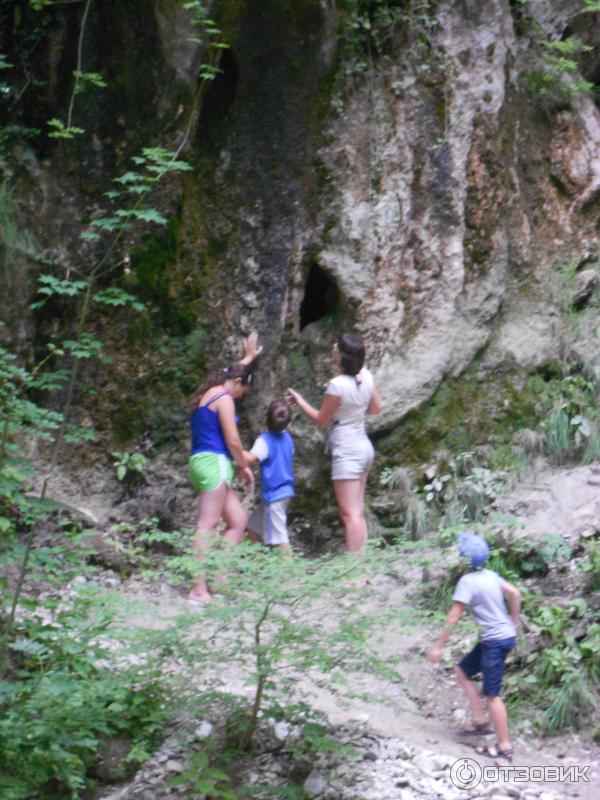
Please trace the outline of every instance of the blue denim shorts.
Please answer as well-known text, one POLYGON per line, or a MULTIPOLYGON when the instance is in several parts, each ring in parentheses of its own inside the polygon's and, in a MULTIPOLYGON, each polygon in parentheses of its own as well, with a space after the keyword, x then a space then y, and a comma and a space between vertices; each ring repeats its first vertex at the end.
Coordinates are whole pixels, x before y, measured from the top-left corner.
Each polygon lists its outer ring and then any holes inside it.
POLYGON ((482 692, 485 697, 494 697, 499 695, 505 666, 505 660, 508 653, 516 644, 516 637, 506 639, 481 641, 460 661, 458 665, 468 678, 472 678, 481 672, 483 677, 483 688, 482 692))

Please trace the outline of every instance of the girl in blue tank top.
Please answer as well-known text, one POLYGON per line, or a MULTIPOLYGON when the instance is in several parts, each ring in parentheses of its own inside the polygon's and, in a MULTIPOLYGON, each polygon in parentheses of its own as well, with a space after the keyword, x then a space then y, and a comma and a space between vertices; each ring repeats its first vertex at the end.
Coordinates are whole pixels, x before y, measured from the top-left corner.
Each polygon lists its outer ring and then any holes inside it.
MULTIPOLYGON (((198 508, 195 532, 194 549, 199 561, 210 547, 218 523, 223 519, 227 525, 223 537, 234 544, 241 542, 247 522, 247 515, 232 485, 235 468, 240 476, 249 483, 253 482, 252 472, 248 467, 238 430, 234 401, 244 396, 250 387, 252 378, 251 366, 263 348, 258 347, 256 334, 252 334, 245 342, 245 355, 241 362, 212 372, 194 394, 190 419, 192 451, 189 463, 189 473, 192 484, 198 495, 198 508)), ((188 596, 189 602, 204 603, 212 599, 204 576, 199 576, 188 596)))

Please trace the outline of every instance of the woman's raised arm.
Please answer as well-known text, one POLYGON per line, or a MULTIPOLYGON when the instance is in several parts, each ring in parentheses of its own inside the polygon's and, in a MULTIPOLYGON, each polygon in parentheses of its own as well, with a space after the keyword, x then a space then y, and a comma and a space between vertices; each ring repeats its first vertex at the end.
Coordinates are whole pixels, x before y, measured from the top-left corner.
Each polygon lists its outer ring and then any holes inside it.
POLYGON ((258 336, 257 332, 251 332, 248 337, 243 340, 244 352, 244 356, 239 363, 244 365, 248 365, 254 362, 260 355, 263 349, 262 345, 258 346, 258 336))
POLYGON ((340 403, 340 397, 327 394, 324 395, 320 410, 315 408, 305 400, 301 394, 288 387, 286 394, 286 400, 291 403, 297 405, 300 410, 320 428, 326 427, 330 422, 334 414, 340 403))

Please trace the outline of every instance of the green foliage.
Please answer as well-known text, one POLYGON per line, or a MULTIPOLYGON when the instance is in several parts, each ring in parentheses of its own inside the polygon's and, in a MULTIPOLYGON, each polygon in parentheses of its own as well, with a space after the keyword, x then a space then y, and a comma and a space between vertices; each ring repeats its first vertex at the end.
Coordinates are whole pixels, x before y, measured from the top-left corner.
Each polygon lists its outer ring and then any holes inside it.
POLYGON ((141 155, 135 156, 131 159, 138 169, 128 171, 113 180, 121 187, 105 193, 108 199, 125 203, 132 201, 130 205, 117 208, 113 214, 96 218, 89 225, 80 235, 85 240, 97 239, 103 234, 120 235, 132 229, 137 222, 167 225, 167 219, 156 209, 149 206, 142 206, 141 201, 167 173, 188 171, 192 169, 188 163, 178 158, 177 152, 158 147, 143 148, 141 155))
POLYGON ((125 734, 131 741, 130 760, 135 763, 144 758, 163 725, 168 702, 166 688, 160 681, 158 667, 147 664, 127 667, 115 657, 109 634, 114 614, 97 596, 97 587, 91 587, 90 595, 80 594, 69 601, 36 605, 35 611, 20 618, 13 631, 9 645, 12 672, 0 682, 0 704, 3 712, 0 721, 0 795, 7 800, 27 800, 35 796, 79 797, 90 784, 88 772, 95 762, 102 738, 125 734))
POLYGON ((52 139, 62 139, 69 140, 84 133, 84 129, 77 126, 65 124, 59 118, 50 118, 47 123, 51 130, 51 132, 47 136, 52 139))
POLYGON ((128 452, 112 452, 113 462, 116 472, 118 480, 122 481, 135 475, 139 476, 143 474, 148 462, 148 458, 141 453, 137 452, 132 453, 128 452))
MULTIPOLYGON (((207 6, 200 0, 189 0, 183 4, 183 8, 191 12, 192 16, 192 24, 195 29, 195 34, 187 38, 190 42, 208 44, 208 49, 225 49, 230 46, 221 38, 222 33, 217 24, 209 15, 207 6), (204 38, 198 38, 199 35, 204 38)), ((214 73, 210 69, 213 65, 205 63, 200 66, 200 77, 209 80, 214 78, 214 73), (204 73, 208 70, 207 74, 204 73)))
POLYGON ((470 451, 465 451, 448 460, 444 467, 445 471, 438 475, 437 468, 429 472, 428 482, 424 484, 422 491, 424 499, 431 512, 435 512, 442 517, 444 527, 454 526, 466 521, 479 521, 484 518, 503 487, 507 477, 507 472, 480 466, 474 453, 470 451))
POLYGON ((597 425, 598 415, 596 397, 596 383, 581 375, 569 375, 547 386, 542 402, 552 403, 552 408, 542 425, 546 452, 554 463, 562 464, 578 456, 587 461, 591 460, 596 452, 596 445, 598 436, 597 425))
POLYGON ((137 298, 119 287, 113 286, 96 293, 93 297, 93 301, 102 304, 114 307, 130 307, 136 311, 141 311, 145 310, 145 305, 137 298))
POLYGON ((55 4, 56 2, 60 2, 60 0, 29 0, 30 6, 36 11, 41 11, 50 6, 55 4))
POLYGON ((18 365, 18 358, 0 345, 0 459, 9 454, 19 455, 22 449, 13 442, 20 432, 43 439, 48 439, 59 426, 63 418, 60 413, 45 408, 33 402, 28 396, 29 392, 52 385, 61 385, 64 376, 58 373, 42 373, 35 374, 18 365))
POLYGON ((237 795, 227 784, 231 781, 230 777, 220 769, 210 766, 209 756, 204 752, 197 752, 188 758, 188 768, 178 776, 169 780, 168 785, 174 787, 183 787, 186 796, 208 795, 215 800, 236 800, 237 795))
POLYGON ((82 72, 77 70, 72 73, 75 79, 75 89, 74 87, 75 94, 82 94, 88 87, 104 88, 108 85, 100 74, 96 72, 82 72))
POLYGON ((384 467, 379 476, 379 484, 384 488, 389 489, 404 488, 405 480, 405 472, 401 467, 391 466, 384 467))
POLYGON ((344 0, 340 4, 342 12, 340 36, 346 49, 354 59, 354 70, 364 71, 371 65, 374 58, 384 54, 396 30, 401 29, 410 30, 410 44, 416 56, 430 56, 432 51, 431 37, 438 24, 435 13, 435 4, 429 0, 344 0))
POLYGON ((569 417, 565 410, 561 408, 555 408, 549 415, 544 423, 545 445, 548 453, 554 463, 561 464, 567 460, 572 451, 573 444, 569 417))
POLYGON ((75 359, 90 359, 99 355, 102 350, 102 342, 87 332, 82 332, 78 340, 65 340, 62 345, 65 351, 69 352, 75 359))
POLYGON ((429 483, 425 484, 424 488, 425 496, 425 500, 429 503, 433 503, 442 504, 447 485, 451 478, 451 474, 444 474, 439 476, 435 475, 432 476, 429 483))
POLYGON ((510 580, 516 580, 529 577, 546 575, 551 567, 566 563, 570 556, 571 550, 562 537, 551 533, 544 533, 539 541, 526 537, 513 538, 507 541, 503 538, 493 535, 486 535, 490 547, 489 568, 494 570, 510 580))
POLYGON ((419 539, 429 527, 429 512, 426 504, 416 492, 411 492, 407 497, 405 503, 405 508, 404 529, 407 535, 413 540, 419 539))
MULTIPOLYGON (((363 580, 399 554, 393 550, 373 549, 363 557, 324 557, 313 560, 283 554, 251 544, 220 548, 216 542, 203 561, 202 568, 209 582, 220 581, 227 598, 226 605, 215 600, 202 616, 202 638, 186 635, 183 627, 171 646, 196 668, 216 668, 222 663, 233 665, 252 687, 252 699, 247 705, 242 698, 236 701, 240 709, 234 728, 235 746, 244 751, 250 747, 262 708, 288 709, 293 703, 297 675, 304 675, 331 692, 341 692, 353 672, 366 671, 374 677, 397 678, 395 660, 385 656, 381 646, 387 624, 393 619, 396 625, 415 616, 400 609, 386 609, 377 614, 362 607, 359 590, 351 585, 358 578, 363 580), (340 598, 345 596, 344 613, 339 613, 340 598), (223 575, 231 576, 223 587, 223 575)), ((168 560, 172 580, 199 572, 196 558, 178 556, 168 560)))
POLYGON ((568 101, 577 96, 591 92, 594 88, 594 84, 582 78, 580 72, 580 55, 593 49, 583 44, 577 37, 569 37, 565 39, 551 41, 539 38, 538 43, 542 49, 543 69, 529 71, 523 75, 522 80, 528 91, 543 100, 555 103, 563 101, 568 101))
MULTIPOLYGON (((47 344, 47 356, 34 368, 26 370, 14 355, 0 347, 0 568, 16 579, 2 596, 0 651, 0 795, 15 800, 37 796, 78 797, 90 788, 88 773, 96 758, 100 740, 121 733, 132 741, 131 762, 145 759, 163 723, 168 696, 155 668, 145 659, 129 670, 124 643, 114 646, 114 619, 96 598, 97 586, 90 598, 44 604, 22 596, 28 580, 43 581, 44 586, 65 581, 76 568, 78 576, 87 571, 86 532, 61 529, 58 507, 45 499, 46 488, 64 442, 87 440, 93 433, 90 428, 75 429, 68 420, 80 361, 99 357, 103 344, 91 333, 90 310, 97 306, 144 308, 139 299, 113 283, 122 235, 147 224, 164 226, 168 220, 151 201, 151 193, 167 174, 192 169, 179 156, 186 139, 176 151, 151 146, 133 159, 134 168, 118 178, 108 198, 112 211, 93 219, 81 236, 96 241, 97 259, 79 272, 70 265, 41 276, 34 309, 55 329, 64 330, 65 304, 79 316, 65 342, 47 344), (40 497, 27 497, 37 477, 22 455, 22 437, 31 435, 53 441, 49 473, 44 477, 40 497), (67 378, 63 415, 44 407, 50 392, 63 387, 67 378), (69 355, 72 370, 49 372, 43 369, 48 360, 69 355)), ((82 72, 80 47, 68 111, 47 121, 52 139, 70 140, 84 131, 73 123, 75 99, 84 91, 105 85, 100 73, 82 72)), ((20 256, 38 258, 30 236, 19 231, 13 220, 11 189, 0 186, 0 223, 5 261, 20 256)), ((138 453, 117 453, 116 471, 125 482, 142 474, 146 457, 138 453)), ((227 45, 215 40, 218 30, 207 16, 202 22, 213 52, 227 45)), ((0 130, 0 144, 9 141, 9 134, 23 135, 27 131, 16 126, 0 130)), ((14 86, 0 82, 1 99, 15 100, 14 86)), ((158 542, 159 530, 146 529, 144 547, 158 542)), ((208 80, 219 70, 213 63, 201 67, 201 77, 208 80)), ((90 1, 84 2, 79 40, 82 44, 90 1)), ((32 0, 31 7, 40 12, 55 4, 44 0, 32 0)), ((1 56, 0 70, 13 66, 1 56)), ((27 75, 27 54, 20 64, 27 75)), ((190 114, 190 127, 195 116, 195 107, 190 114)), ((36 44, 43 37, 38 30, 36 44)))
POLYGON ((79 280, 61 279, 49 274, 41 274, 38 279, 38 294, 42 295, 42 299, 30 305, 32 309, 41 309, 52 296, 62 296, 73 297, 84 291, 87 285, 85 281, 79 280))
POLYGON ((570 728, 579 728, 597 710, 598 696, 585 672, 572 668, 566 670, 562 675, 557 689, 554 683, 552 694, 554 698, 544 713, 544 719, 550 733, 570 728))
POLYGON ((598 656, 600 652, 600 625, 594 623, 588 627, 584 636, 574 635, 574 627, 579 619, 585 624, 589 611, 584 598, 575 598, 570 604, 545 606, 536 595, 527 594, 525 607, 531 630, 538 642, 539 652, 536 658, 527 664, 525 680, 522 685, 523 675, 514 675, 507 683, 508 696, 514 700, 523 694, 537 707, 543 709, 541 721, 546 729, 553 732, 568 728, 578 728, 595 712, 598 702, 598 690, 600 686, 600 672, 598 656))
POLYGON ((584 547, 584 558, 579 564, 579 569, 586 577, 586 584, 589 591, 596 591, 600 590, 600 542, 592 540, 586 543, 584 547))

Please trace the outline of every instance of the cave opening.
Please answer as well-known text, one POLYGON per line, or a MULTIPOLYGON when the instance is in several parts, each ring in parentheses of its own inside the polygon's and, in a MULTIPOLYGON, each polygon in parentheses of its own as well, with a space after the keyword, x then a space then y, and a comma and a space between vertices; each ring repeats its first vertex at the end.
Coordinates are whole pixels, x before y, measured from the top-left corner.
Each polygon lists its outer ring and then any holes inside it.
POLYGON ((239 67, 237 59, 232 49, 223 49, 219 65, 219 71, 212 80, 211 80, 203 102, 200 118, 205 123, 221 121, 226 115, 235 100, 239 78, 239 67))
POLYGON ((340 292, 336 283, 318 264, 312 263, 309 269, 303 298, 300 307, 300 331, 309 324, 331 315, 339 309, 340 301, 340 292))

